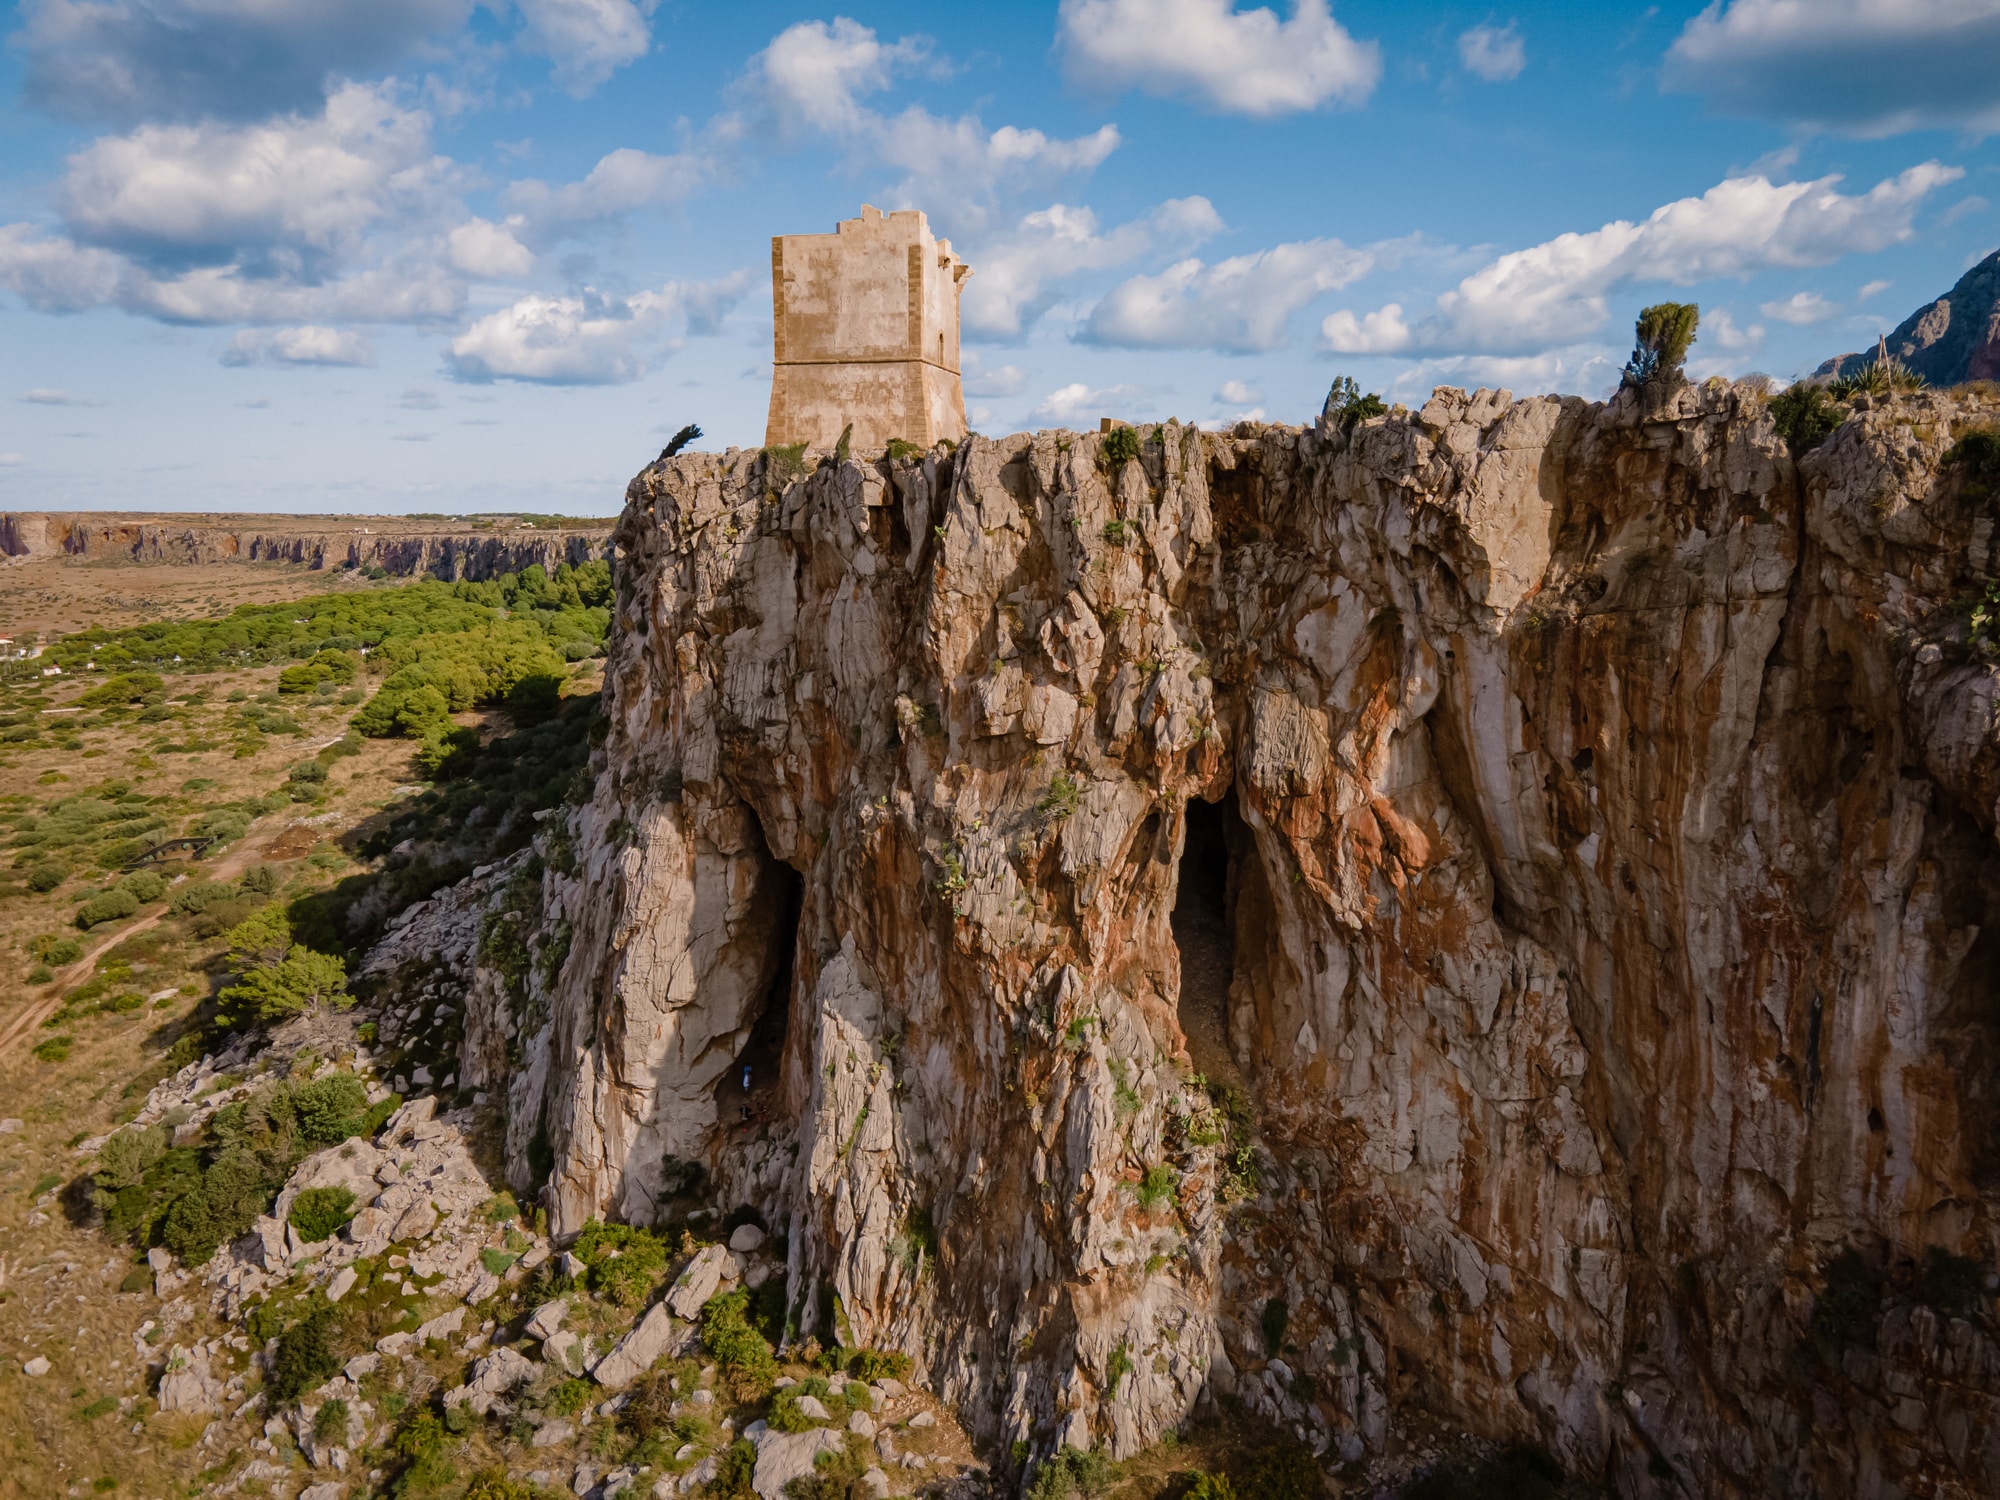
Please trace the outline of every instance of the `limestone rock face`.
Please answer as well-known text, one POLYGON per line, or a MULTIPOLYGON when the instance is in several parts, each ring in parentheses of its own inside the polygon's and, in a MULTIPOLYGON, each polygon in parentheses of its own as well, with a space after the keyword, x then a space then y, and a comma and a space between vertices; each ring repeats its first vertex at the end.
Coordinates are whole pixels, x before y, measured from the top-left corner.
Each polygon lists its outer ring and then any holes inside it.
POLYGON ((685 454, 641 473, 629 490, 595 799, 545 833, 524 938, 537 960, 512 990, 485 976, 468 1033, 504 1039, 511 1183, 545 1202, 558 1237, 600 1214, 644 1223, 695 1204, 752 1205, 783 1243, 800 1337, 903 1350, 982 1442, 1143 1447, 1218 1390, 1304 1434, 1329 1463, 1377 1455, 1418 1410, 1490 1437, 1530 1439, 1626 1495, 1855 1494, 2000 1487, 1999 1349, 1990 1297, 2000 945, 2000 668, 1962 606, 1994 573, 1994 508, 1941 461, 1955 435, 2000 416, 1990 398, 1932 393, 1866 409, 1796 463, 1755 393, 1715 382, 1642 406, 1450 391, 1352 427, 1146 428, 1138 459, 1111 465, 1094 433, 980 438, 909 461, 832 463, 784 484, 761 453, 685 454))

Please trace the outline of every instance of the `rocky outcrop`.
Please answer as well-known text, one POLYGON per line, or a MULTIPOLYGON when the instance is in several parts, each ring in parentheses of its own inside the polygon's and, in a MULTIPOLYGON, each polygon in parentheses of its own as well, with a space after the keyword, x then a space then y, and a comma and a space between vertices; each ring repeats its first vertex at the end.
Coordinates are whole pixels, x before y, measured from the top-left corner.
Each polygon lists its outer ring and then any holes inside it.
POLYGON ((1495 1439, 1527 1439, 1627 1496, 1978 1494, 2000 1484, 2000 1360, 1991 1297, 2000 906, 2000 667, 1961 606, 1994 576, 1994 506, 1941 461, 1954 437, 2000 412, 1974 392, 1872 404, 1796 464, 1754 390, 1714 382, 1647 403, 1453 392, 1351 427, 1148 428, 1138 458, 1112 463, 1095 433, 975 438, 911 462, 832 462, 786 485, 756 452, 682 456, 644 471, 629 489, 597 790, 508 882, 522 961, 467 990, 483 1085, 506 1091, 510 1181, 545 1202, 558 1238, 599 1214, 645 1222, 747 1203, 784 1234, 797 1337, 904 1349, 991 1449, 1148 1445, 1219 1389, 1304 1437, 1330 1463, 1379 1457, 1422 1414, 1495 1439))
MULTIPOLYGON (((1948 387, 1971 381, 2000 379, 2000 250, 1971 267, 1947 293, 1913 313, 1885 338, 1890 357, 1934 387, 1948 387)), ((1862 369, 1875 361, 1875 350, 1839 355, 1820 364, 1814 377, 1834 377, 1862 369)))
POLYGON ((61 556, 85 560, 118 560, 144 564, 181 564, 244 561, 300 564, 316 569, 379 567, 397 576, 430 576, 449 581, 486 579, 537 564, 551 571, 561 563, 577 564, 608 555, 608 527, 542 528, 510 525, 504 532, 445 527, 427 528, 389 517, 375 525, 334 517, 193 517, 0 512, 0 556, 29 558, 61 556))

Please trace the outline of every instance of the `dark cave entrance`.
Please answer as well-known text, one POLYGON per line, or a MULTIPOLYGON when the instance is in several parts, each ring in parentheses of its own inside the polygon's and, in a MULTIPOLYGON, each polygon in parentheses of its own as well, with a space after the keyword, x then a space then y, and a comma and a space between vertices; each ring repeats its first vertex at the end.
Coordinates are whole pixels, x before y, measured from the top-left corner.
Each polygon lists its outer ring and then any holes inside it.
POLYGON ((804 885, 802 876, 789 865, 773 859, 765 877, 777 887, 770 895, 772 918, 769 950, 772 965, 759 1012, 750 1029, 749 1037, 716 1087, 717 1123, 729 1130, 756 1129, 781 1113, 781 1082, 801 917, 804 885))
POLYGON ((1193 797, 1184 805, 1185 831, 1171 926, 1181 962, 1178 1018, 1194 1068, 1211 1078, 1234 1079, 1237 1073, 1230 1047, 1230 991, 1236 970, 1236 904, 1240 882, 1238 859, 1251 846, 1250 836, 1235 808, 1233 795, 1213 804, 1193 797))

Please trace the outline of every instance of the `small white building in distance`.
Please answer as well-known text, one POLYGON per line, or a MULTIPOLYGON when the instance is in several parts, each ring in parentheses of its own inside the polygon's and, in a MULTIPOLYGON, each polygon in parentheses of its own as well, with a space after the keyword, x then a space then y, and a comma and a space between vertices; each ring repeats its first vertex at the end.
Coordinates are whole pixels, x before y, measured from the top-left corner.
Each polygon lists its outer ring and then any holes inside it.
POLYGON ((942 439, 960 440, 967 431, 959 359, 959 297, 970 268, 953 254, 949 241, 934 238, 921 211, 884 213, 865 205, 859 218, 840 222, 832 234, 778 236, 773 238, 774 366, 766 444, 831 448, 850 422, 852 450, 877 454, 894 438, 927 448, 942 439))

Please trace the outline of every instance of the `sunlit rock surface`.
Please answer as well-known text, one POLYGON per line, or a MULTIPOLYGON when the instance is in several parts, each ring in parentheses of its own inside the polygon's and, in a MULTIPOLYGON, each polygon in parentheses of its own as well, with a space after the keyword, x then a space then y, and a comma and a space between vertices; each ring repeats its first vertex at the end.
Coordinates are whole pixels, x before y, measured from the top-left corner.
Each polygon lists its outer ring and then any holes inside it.
POLYGON ((797 1337, 904 1349, 982 1441, 1141 1448, 1223 1389, 1340 1460, 1377 1456, 1420 1414, 1492 1437, 1530 1439, 1626 1495, 1975 1495, 2000 1485, 1992 1263, 2000 765, 1995 652, 1972 641, 1967 603, 1992 575, 1994 506, 1942 460, 1957 433, 2000 416, 1990 398, 1931 393, 1866 408, 1796 466, 1756 393, 1716 382, 1643 404, 1453 392, 1346 429, 1145 427, 1138 459, 1107 464, 1101 434, 1039 433, 782 476, 759 451, 679 455, 630 486, 595 800, 552 822, 502 902, 527 956, 469 986, 480 1087, 506 1090, 511 1180, 544 1195, 558 1237, 598 1214, 644 1221, 748 1202, 786 1239, 797 1337))

